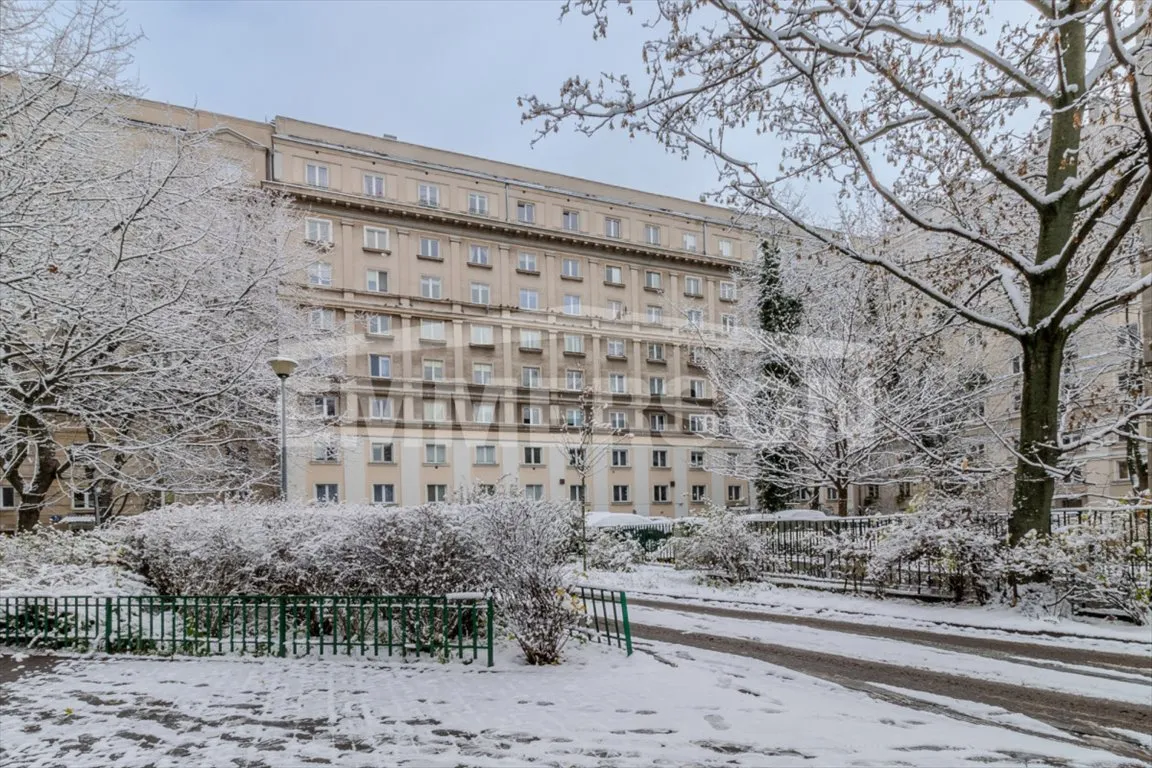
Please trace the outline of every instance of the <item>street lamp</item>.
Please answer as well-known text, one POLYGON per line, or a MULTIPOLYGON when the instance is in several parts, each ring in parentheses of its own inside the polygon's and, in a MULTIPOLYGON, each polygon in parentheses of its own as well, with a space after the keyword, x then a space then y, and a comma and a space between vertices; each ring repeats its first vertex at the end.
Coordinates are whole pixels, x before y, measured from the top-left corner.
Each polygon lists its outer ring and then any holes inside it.
POLYGON ((287 423, 286 400, 286 382, 299 365, 296 361, 289 358, 277 357, 269 360, 269 364, 275 374, 280 380, 280 403, 281 407, 280 420, 280 497, 282 501, 287 501, 287 423))

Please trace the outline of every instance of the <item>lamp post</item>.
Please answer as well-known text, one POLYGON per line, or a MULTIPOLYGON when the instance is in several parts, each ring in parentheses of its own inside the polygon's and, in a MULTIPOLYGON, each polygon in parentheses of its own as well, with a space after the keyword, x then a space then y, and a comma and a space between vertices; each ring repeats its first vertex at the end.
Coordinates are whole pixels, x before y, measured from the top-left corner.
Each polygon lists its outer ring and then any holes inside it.
POLYGON ((269 360, 269 364, 273 371, 280 381, 280 495, 281 501, 287 501, 287 423, 286 400, 286 382, 298 366, 297 362, 289 358, 276 357, 269 360))

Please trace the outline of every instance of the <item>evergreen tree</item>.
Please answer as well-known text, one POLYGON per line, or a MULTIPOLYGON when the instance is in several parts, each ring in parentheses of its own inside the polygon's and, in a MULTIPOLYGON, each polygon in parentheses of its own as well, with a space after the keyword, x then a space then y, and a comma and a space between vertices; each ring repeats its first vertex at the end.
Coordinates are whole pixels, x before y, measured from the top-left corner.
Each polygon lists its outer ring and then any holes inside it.
MULTIPOLYGON (((760 244, 761 258, 757 274, 759 321, 761 330, 771 333, 794 333, 802 320, 803 306, 800 298, 790 294, 785 290, 781 274, 781 251, 777 242, 765 240, 760 244)), ((793 490, 767 482, 755 482, 758 507, 769 512, 784 509, 792 498, 793 490)), ((758 465, 765 468, 771 467, 778 472, 796 461, 787 448, 763 449, 758 458, 758 465)), ((767 372, 786 375, 798 380, 799 376, 796 372, 780 371, 776 370, 767 372)), ((768 363, 775 369, 780 364, 768 363)))

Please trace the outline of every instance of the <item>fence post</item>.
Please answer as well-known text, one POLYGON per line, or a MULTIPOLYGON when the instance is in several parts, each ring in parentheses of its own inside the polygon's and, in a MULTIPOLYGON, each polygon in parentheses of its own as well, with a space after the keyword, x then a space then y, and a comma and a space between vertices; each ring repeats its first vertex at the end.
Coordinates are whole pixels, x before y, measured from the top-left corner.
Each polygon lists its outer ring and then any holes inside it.
POLYGON ((286 613, 287 608, 286 603, 286 597, 280 596, 278 601, 279 605, 279 657, 286 657, 286 632, 287 628, 286 613))
POLYGON ((492 597, 487 597, 487 604, 486 638, 487 644, 487 666, 490 667, 494 664, 494 606, 492 597))
POLYGON ((627 656, 631 656, 633 651, 628 612, 626 593, 622 591, 620 593, 621 616, 623 621, 626 653, 627 656))
POLYGON ((111 632, 112 610, 112 598, 105 598, 105 645, 104 649, 105 653, 111 653, 111 632))

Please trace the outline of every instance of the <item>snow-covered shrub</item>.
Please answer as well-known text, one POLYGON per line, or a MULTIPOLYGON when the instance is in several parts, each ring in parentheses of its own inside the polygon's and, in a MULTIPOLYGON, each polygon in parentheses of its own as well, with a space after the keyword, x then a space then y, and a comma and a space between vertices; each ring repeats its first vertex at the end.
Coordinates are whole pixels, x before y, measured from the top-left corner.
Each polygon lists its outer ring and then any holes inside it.
POLYGON ((823 541, 822 550, 826 558, 840 565, 845 584, 851 584, 853 591, 858 592, 860 587, 867 578, 869 566, 873 555, 873 546, 869 540, 861 536, 859 532, 849 529, 826 537, 823 541))
POLYGON ((147 594, 150 590, 144 580, 123 566, 121 559, 122 542, 118 531, 105 529, 96 531, 66 532, 40 526, 35 531, 0 537, 0 593, 14 596, 115 595, 147 594))
POLYGON ((742 516, 723 507, 711 507, 702 515, 703 519, 692 534, 684 540, 683 554, 678 553, 677 567, 687 567, 716 573, 733 582, 753 580, 760 576, 766 565, 765 536, 752 531, 742 516))
POLYGON ((1020 596, 1020 585, 1031 582, 1027 591, 1033 598, 1041 601, 1045 610, 1058 614, 1069 611, 1075 604, 1110 609, 1141 625, 1149 623, 1152 609, 1152 578, 1147 565, 1147 543, 1134 538, 1118 517, 1104 515, 1099 518, 1075 524, 1055 531, 1049 536, 1038 535, 1032 530, 1014 547, 1006 548, 1001 556, 1000 571, 1012 585, 1014 603, 1020 596))
POLYGON ((571 526, 570 504, 527 499, 518 488, 499 488, 495 492, 472 498, 465 508, 470 520, 474 521, 487 558, 500 614, 524 653, 528 664, 555 664, 561 660, 561 652, 571 633, 583 618, 578 603, 567 589, 571 526))
POLYGON ((959 602, 970 596, 983 605, 991 597, 998 568, 1000 540, 991 533, 988 525, 967 504, 955 500, 941 499, 929 505, 929 510, 882 529, 868 565, 867 577, 881 589, 891 584, 898 566, 907 566, 919 560, 920 567, 939 570, 954 600, 959 602))
POLYGON ((587 555, 588 567, 593 569, 623 572, 631 571, 635 565, 644 561, 645 553, 638 539, 626 533, 601 530, 590 539, 587 555))

